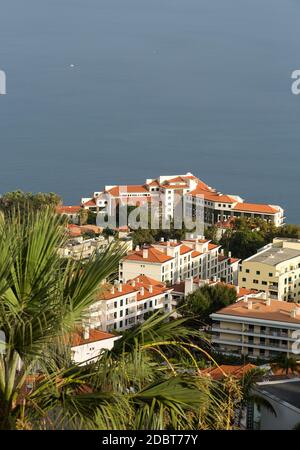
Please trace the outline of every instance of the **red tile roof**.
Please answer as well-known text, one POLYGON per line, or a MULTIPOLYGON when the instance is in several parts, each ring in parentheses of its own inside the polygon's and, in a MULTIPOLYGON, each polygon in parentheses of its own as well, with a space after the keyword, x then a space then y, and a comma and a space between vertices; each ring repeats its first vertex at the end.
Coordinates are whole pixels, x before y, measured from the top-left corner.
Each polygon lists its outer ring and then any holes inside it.
POLYGON ((94 329, 90 329, 89 332, 89 337, 88 339, 84 339, 84 334, 82 329, 77 330, 79 331, 74 332, 71 336, 71 346, 73 347, 90 343, 104 340, 109 339, 116 337, 115 335, 100 330, 94 329))
POLYGON ((279 211, 270 205, 262 204, 242 203, 238 203, 231 209, 235 211, 246 212, 255 212, 265 214, 274 214, 278 212, 279 211))
POLYGON ((124 194, 137 193, 149 194, 148 188, 147 190, 146 187, 142 185, 123 185, 125 186, 117 185, 119 186, 115 186, 108 190, 107 192, 113 196, 120 196, 120 194, 124 194))
POLYGON ((182 244, 180 248, 180 255, 184 255, 185 254, 193 251, 192 248, 189 247, 183 244, 182 244))
POLYGON ((242 317, 246 317, 267 320, 294 323, 300 324, 300 314, 296 315, 296 317, 291 317, 291 311, 297 309, 295 308, 300 308, 300 304, 270 299, 270 305, 267 305, 266 300, 264 300, 252 297, 248 297, 248 302, 242 301, 233 304, 221 309, 215 313, 218 314, 242 317), (252 303, 252 309, 248 308, 250 300, 252 303))
POLYGON ((69 206, 61 205, 56 207, 56 212, 59 214, 76 214, 80 212, 81 210, 81 206, 69 206))
POLYGON ((220 245, 209 243, 208 246, 208 250, 212 250, 217 248, 221 246, 220 245))
POLYGON ((249 364, 241 365, 221 365, 218 367, 214 367, 205 369, 201 371, 201 375, 206 375, 214 379, 215 380, 219 380, 223 378, 224 378, 224 374, 225 372, 225 376, 231 376, 235 378, 240 379, 248 372, 256 367, 255 365, 248 363, 249 364))
POLYGON ((93 198, 85 202, 83 202, 83 206, 88 206, 95 207, 96 205, 96 200, 93 198))
POLYGON ((134 251, 134 252, 128 254, 124 259, 124 260, 145 262, 156 263, 163 263, 169 261, 173 259, 173 257, 167 255, 159 250, 156 249, 152 247, 150 247, 146 250, 148 250, 148 256, 147 258, 143 258, 143 250, 134 251))
POLYGON ((205 189, 203 189, 199 184, 194 190, 188 193, 188 195, 195 196, 199 195, 203 195, 204 199, 210 201, 214 202, 227 203, 235 203, 236 201, 234 198, 224 194, 218 194, 217 192, 209 191, 205 189))

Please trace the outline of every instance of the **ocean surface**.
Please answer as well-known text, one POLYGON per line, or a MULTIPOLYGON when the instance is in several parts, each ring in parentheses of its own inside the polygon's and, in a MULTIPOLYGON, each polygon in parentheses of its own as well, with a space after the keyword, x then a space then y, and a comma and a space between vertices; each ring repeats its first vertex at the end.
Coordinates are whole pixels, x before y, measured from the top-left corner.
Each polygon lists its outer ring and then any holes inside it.
POLYGON ((287 222, 300 223, 300 97, 291 94, 291 72, 300 68, 300 0, 9 0, 0 4, 0 68, 7 73, 7 95, 0 96, 0 193, 19 188, 30 191, 54 191, 62 195, 66 204, 78 204, 80 198, 102 188, 104 184, 139 184, 147 178, 165 174, 192 172, 209 184, 228 194, 239 194, 248 201, 279 204, 286 208, 287 222))

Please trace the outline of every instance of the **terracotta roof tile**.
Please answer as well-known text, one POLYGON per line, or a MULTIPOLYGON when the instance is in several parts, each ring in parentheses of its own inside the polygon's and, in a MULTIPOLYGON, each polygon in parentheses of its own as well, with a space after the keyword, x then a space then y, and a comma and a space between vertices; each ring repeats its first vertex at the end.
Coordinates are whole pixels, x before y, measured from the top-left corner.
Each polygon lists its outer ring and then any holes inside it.
POLYGON ((279 211, 270 205, 264 204, 240 203, 237 203, 232 209, 232 210, 244 212, 253 212, 269 214, 274 214, 278 212, 279 211))
POLYGON ((148 250, 148 256, 147 258, 143 258, 143 250, 135 251, 133 252, 128 254, 124 259, 124 260, 129 261, 137 261, 155 263, 163 263, 169 261, 173 259, 173 257, 167 255, 159 250, 156 249, 152 247, 150 247, 146 250, 148 250))

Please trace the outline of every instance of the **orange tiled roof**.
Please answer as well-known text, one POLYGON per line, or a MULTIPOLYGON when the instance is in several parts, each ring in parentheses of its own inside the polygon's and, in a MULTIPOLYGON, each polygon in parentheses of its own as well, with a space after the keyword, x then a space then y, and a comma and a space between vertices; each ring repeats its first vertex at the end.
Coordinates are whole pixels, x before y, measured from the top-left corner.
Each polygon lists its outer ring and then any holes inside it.
POLYGON ((83 203, 83 206, 96 206, 96 200, 93 198, 83 203))
POLYGON ((234 198, 229 196, 230 195, 220 194, 220 195, 216 192, 210 191, 205 189, 204 190, 202 186, 198 184, 198 186, 192 191, 188 193, 188 195, 195 196, 199 195, 203 195, 204 199, 207 200, 214 202, 229 203, 235 203, 236 201, 234 198))
POLYGON ((128 254, 123 260, 136 261, 155 263, 163 263, 169 261, 173 259, 173 257, 167 255, 159 250, 156 249, 152 247, 150 247, 146 250, 148 250, 148 256, 147 258, 143 258, 143 250, 135 251, 131 253, 128 254))
POLYGON ((130 283, 122 283, 121 285, 120 283, 121 291, 119 291, 117 286, 113 286, 102 288, 98 294, 97 299, 100 300, 111 300, 111 299, 120 297, 124 295, 130 294, 136 292, 137 289, 129 284, 130 283), (114 293, 110 292, 113 287, 114 289, 114 293))
POLYGON ((209 243, 208 246, 208 250, 212 250, 217 248, 221 246, 220 245, 209 243))
POLYGON ((192 252, 192 248, 189 247, 183 244, 182 244, 180 248, 180 255, 183 255, 187 253, 192 252))
POLYGON ((194 258, 201 255, 203 253, 196 251, 192 251, 192 258, 194 258))
POLYGON ((252 364, 248 363, 249 364, 241 365, 221 365, 218 367, 214 367, 205 369, 201 371, 202 376, 203 375, 207 375, 214 379, 215 380, 219 380, 223 378, 224 378, 224 373, 228 376, 232 376, 239 379, 243 377, 247 372, 255 368, 256 368, 256 366, 252 364))
POLYGON ((240 203, 237 203, 232 209, 232 210, 244 212, 255 212, 269 214, 274 214, 278 212, 279 211, 270 205, 264 204, 240 203))
POLYGON ((115 335, 100 330, 94 329, 89 329, 89 337, 88 339, 84 339, 83 329, 82 331, 81 327, 78 331, 74 332, 71 336, 71 346, 73 347, 86 344, 89 343, 100 341, 113 338, 115 337, 115 335))
POLYGON ((118 185, 120 186, 115 186, 107 191, 107 192, 113 196, 120 196, 120 194, 125 193, 123 194, 129 193, 127 194, 134 193, 140 193, 149 194, 148 188, 147 190, 144 185, 126 185, 122 186, 118 185))
POLYGON ((229 263, 232 264, 236 262, 240 261, 240 259, 236 258, 229 258, 229 263))
POLYGON ((56 207, 56 212, 59 214, 75 214, 80 212, 81 208, 81 206, 69 206, 61 205, 56 207))
POLYGON ((128 280, 129 285, 132 281, 135 281, 137 283, 141 283, 144 285, 150 285, 159 287, 163 288, 166 287, 165 283, 162 282, 148 276, 144 275, 138 275, 138 276, 132 279, 133 280, 128 280))
POLYGON ((295 317, 291 317, 291 311, 296 308, 300 308, 300 304, 293 303, 277 300, 270 299, 270 305, 267 305, 266 300, 258 299, 250 296, 247 300, 252 302, 252 307, 250 310, 248 307, 249 302, 240 301, 219 310, 215 314, 222 314, 233 316, 245 317, 261 319, 265 320, 278 321, 288 322, 293 323, 300 324, 300 314, 295 317))

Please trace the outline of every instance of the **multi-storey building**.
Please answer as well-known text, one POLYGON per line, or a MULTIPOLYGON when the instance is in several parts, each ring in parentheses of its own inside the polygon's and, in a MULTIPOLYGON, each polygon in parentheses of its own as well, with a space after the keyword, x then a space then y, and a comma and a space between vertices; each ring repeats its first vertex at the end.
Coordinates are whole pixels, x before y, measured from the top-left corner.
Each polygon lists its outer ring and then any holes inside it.
POLYGON ((203 279, 220 278, 225 282, 231 283, 237 281, 238 267, 238 260, 230 257, 223 257, 219 255, 220 246, 211 243, 202 236, 194 238, 191 237, 179 242, 175 240, 161 241, 141 249, 137 248, 126 256, 120 264, 119 277, 121 281, 125 282, 141 273, 151 277, 162 282, 167 282, 173 284, 179 280, 184 280, 190 277, 197 277, 203 279))
POLYGON ((263 359, 270 359, 276 357, 280 352, 289 355, 294 355, 294 345, 297 345, 298 340, 300 333, 300 305, 277 300, 273 300, 267 297, 265 293, 260 293, 265 297, 260 299, 251 297, 246 297, 241 301, 221 309, 210 316, 213 322, 212 329, 212 343, 216 351, 227 354, 244 355, 251 357, 259 357, 263 359))
POLYGON ((239 279, 238 285, 248 288, 261 290, 269 293, 270 298, 275 299, 280 299, 293 302, 300 302, 300 241, 295 239, 286 239, 276 238, 273 243, 265 246, 254 255, 244 260, 240 266, 239 279))
POLYGON ((94 304, 90 307, 89 314, 89 318, 86 324, 88 327, 102 330, 108 332, 115 330, 123 331, 131 327, 144 321, 148 313, 160 310, 163 312, 167 312, 171 311, 171 290, 161 283, 146 276, 141 275, 124 283, 117 282, 112 286, 105 286, 101 289, 97 299, 94 304))
POLYGON ((104 191, 94 192, 92 197, 81 199, 82 206, 93 211, 102 212, 105 214, 112 214, 112 206, 124 200, 130 205, 143 204, 160 200, 163 217, 168 218, 173 218, 176 213, 176 206, 182 199, 183 214, 191 216, 196 213, 198 216, 203 210, 203 217, 201 219, 205 225, 211 225, 217 222, 227 220, 233 217, 260 218, 273 223, 276 227, 282 225, 284 221, 284 211, 280 206, 276 205, 247 203, 238 195, 231 195, 224 194, 209 186, 189 172, 184 175, 164 175, 154 179, 147 179, 143 185, 105 186, 104 191))

